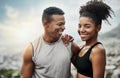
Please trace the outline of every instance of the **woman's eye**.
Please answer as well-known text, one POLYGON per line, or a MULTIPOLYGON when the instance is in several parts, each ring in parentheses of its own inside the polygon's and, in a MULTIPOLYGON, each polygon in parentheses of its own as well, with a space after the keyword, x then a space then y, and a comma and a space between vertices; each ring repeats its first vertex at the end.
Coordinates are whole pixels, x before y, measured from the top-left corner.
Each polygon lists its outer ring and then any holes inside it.
POLYGON ((89 28, 90 28, 90 25, 87 25, 84 27, 89 28))

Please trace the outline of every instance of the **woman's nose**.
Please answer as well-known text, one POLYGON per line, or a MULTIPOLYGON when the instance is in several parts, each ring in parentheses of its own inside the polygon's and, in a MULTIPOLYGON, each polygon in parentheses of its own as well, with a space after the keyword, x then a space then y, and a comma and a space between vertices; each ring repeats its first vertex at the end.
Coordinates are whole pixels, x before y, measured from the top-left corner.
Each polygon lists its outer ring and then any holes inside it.
POLYGON ((80 33, 81 32, 84 32, 86 30, 84 29, 86 28, 83 27, 79 28, 80 33))

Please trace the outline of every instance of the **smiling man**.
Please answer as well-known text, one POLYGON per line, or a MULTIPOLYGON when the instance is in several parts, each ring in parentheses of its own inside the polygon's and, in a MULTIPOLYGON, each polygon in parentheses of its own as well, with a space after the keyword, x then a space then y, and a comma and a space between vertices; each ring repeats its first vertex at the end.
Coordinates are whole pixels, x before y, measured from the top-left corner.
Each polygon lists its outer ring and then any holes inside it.
POLYGON ((21 78, 70 78, 70 74, 71 56, 72 56, 71 49, 71 44, 70 44, 66 47, 61 39, 62 32, 64 31, 65 27, 65 22, 64 13, 60 8, 54 7, 49 7, 45 9, 42 16, 42 21, 44 29, 44 32, 42 36, 41 36, 29 45, 25 52, 24 51, 23 61, 21 73, 21 78))

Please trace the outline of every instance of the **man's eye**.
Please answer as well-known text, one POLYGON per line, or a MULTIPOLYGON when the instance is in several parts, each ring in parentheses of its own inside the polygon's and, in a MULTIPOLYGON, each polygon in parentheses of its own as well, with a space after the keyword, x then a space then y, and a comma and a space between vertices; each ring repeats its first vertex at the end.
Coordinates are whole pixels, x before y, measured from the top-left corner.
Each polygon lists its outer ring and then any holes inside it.
POLYGON ((61 26, 65 24, 63 23, 61 23, 56 25, 61 26))
POLYGON ((56 25, 61 26, 63 24, 58 24, 56 25))
POLYGON ((78 28, 81 28, 81 26, 82 25, 78 24, 78 28))

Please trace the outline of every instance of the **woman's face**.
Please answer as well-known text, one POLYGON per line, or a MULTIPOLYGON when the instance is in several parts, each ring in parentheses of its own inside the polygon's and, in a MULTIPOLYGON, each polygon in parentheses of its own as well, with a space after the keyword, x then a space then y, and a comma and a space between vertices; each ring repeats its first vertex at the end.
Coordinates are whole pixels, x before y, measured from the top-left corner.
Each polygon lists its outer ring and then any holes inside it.
POLYGON ((89 41, 89 40, 97 38, 98 31, 100 30, 100 26, 96 26, 94 22, 91 18, 87 17, 83 17, 85 16, 81 17, 80 18, 78 29, 78 32, 83 42, 84 41, 89 41))

